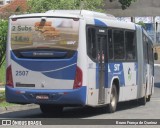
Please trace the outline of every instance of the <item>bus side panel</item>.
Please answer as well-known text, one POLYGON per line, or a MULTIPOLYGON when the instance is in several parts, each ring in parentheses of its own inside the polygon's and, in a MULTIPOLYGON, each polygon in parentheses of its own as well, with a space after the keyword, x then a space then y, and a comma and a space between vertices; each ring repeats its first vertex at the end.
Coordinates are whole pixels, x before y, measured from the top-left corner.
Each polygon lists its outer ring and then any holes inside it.
POLYGON ((88 81, 87 68, 88 64, 87 66, 87 55, 86 48, 87 50, 86 45, 86 28, 85 30, 86 26, 86 21, 84 19, 80 19, 80 23, 79 34, 79 39, 78 50, 77 65, 77 66, 81 68, 83 74, 82 78, 83 77, 82 85, 86 87, 86 92, 85 97, 86 95, 85 99, 86 97, 86 102, 85 102, 87 105, 87 100, 88 96, 87 94, 88 90, 87 81, 88 81))
POLYGON ((139 98, 143 97, 144 93, 145 80, 145 76, 146 66, 145 68, 146 64, 144 62, 144 54, 143 50, 144 52, 143 44, 142 31, 141 27, 137 26, 136 27, 137 36, 136 34, 137 38, 137 50, 138 64, 138 68, 139 66, 138 71, 138 87, 137 92, 138 90, 137 97, 138 98, 139 98))
POLYGON ((137 98, 137 70, 138 68, 136 63, 134 62, 123 62, 119 63, 109 63, 109 70, 108 68, 109 74, 109 84, 108 82, 109 88, 111 88, 114 80, 117 79, 119 80, 119 84, 120 88, 119 93, 119 101, 125 101, 135 99, 137 98))
POLYGON ((88 105, 95 106, 99 105, 98 104, 98 94, 99 88, 98 90, 97 80, 96 80, 98 76, 96 75, 98 75, 96 71, 97 65, 96 67, 96 63, 94 63, 89 57, 88 60, 88 74, 87 72, 88 76, 88 87, 87 85, 88 89, 88 105))

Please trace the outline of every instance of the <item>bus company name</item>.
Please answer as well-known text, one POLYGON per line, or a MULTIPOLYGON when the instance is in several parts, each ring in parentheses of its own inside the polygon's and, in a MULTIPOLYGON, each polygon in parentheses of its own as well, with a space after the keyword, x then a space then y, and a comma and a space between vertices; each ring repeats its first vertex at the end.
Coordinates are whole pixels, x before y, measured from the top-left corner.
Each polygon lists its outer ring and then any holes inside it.
POLYGON ((33 55, 36 56, 53 56, 55 54, 51 52, 44 52, 46 53, 42 52, 34 52, 33 55))

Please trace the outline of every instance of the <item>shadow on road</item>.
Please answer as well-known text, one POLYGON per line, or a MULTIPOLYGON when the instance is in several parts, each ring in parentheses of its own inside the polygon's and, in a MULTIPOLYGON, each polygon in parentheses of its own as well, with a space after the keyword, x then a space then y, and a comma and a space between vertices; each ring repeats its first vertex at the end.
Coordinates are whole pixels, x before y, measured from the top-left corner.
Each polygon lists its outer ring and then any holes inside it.
MULTIPOLYGON (((99 115, 106 114, 111 114, 109 113, 104 112, 104 107, 95 108, 90 107, 86 107, 82 108, 65 108, 63 112, 57 115, 50 113, 52 114, 42 114, 39 108, 35 109, 27 110, 15 112, 11 112, 3 114, 0 114, 0 118, 85 118, 99 115)), ((133 100, 135 101, 122 102, 124 103, 118 103, 118 106, 117 111, 121 111, 129 109, 135 108, 140 106, 137 101, 133 100)))

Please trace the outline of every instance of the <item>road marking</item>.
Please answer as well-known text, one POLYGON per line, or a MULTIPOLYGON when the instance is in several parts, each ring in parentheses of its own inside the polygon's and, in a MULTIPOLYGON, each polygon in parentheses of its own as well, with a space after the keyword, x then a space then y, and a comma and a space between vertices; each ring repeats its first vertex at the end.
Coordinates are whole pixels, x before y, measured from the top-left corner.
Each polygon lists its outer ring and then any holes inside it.
POLYGON ((160 102, 160 100, 153 100, 150 102, 160 102))
POLYGON ((160 102, 160 97, 153 97, 152 96, 151 101, 156 102, 160 102))

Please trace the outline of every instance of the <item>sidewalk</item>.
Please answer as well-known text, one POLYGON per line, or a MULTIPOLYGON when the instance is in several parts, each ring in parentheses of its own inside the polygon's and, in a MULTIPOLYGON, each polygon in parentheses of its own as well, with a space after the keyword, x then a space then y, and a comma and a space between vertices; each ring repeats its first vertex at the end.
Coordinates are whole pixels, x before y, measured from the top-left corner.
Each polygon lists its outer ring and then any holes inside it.
POLYGON ((160 64, 154 64, 154 66, 156 66, 160 67, 160 64))

